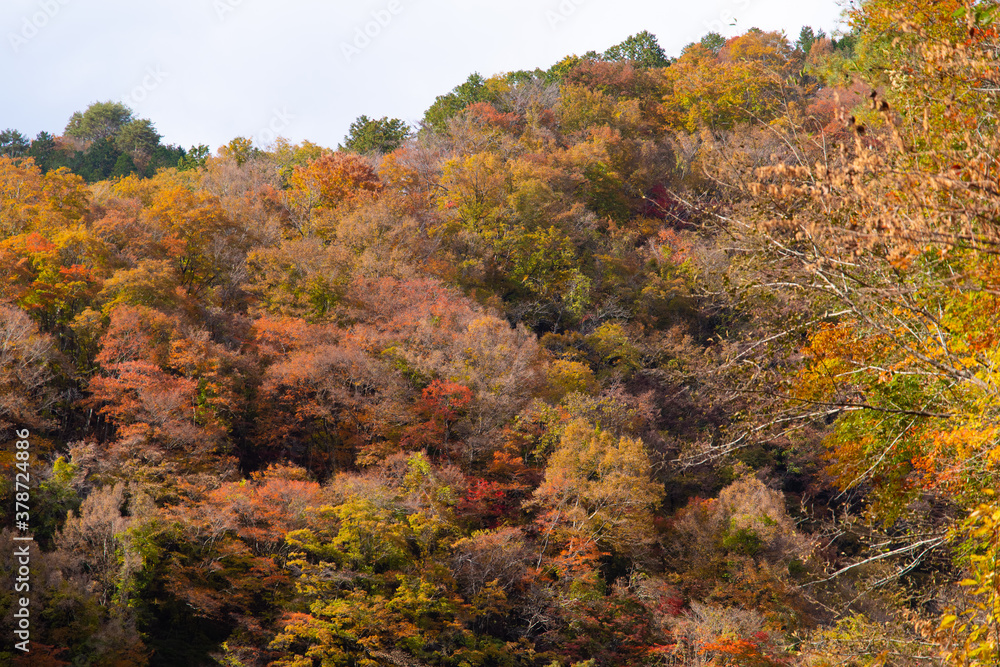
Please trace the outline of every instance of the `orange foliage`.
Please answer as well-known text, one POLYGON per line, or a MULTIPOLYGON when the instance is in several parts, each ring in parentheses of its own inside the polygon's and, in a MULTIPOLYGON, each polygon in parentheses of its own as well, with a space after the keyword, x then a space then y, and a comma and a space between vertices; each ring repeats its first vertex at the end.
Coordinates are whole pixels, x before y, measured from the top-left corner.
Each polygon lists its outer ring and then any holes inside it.
POLYGON ((314 208, 323 209, 333 209, 343 206, 349 206, 366 197, 376 195, 381 192, 383 185, 377 174, 365 158, 355 154, 337 152, 326 154, 310 162, 304 167, 295 167, 289 181, 290 188, 288 196, 292 206, 307 211, 314 208))

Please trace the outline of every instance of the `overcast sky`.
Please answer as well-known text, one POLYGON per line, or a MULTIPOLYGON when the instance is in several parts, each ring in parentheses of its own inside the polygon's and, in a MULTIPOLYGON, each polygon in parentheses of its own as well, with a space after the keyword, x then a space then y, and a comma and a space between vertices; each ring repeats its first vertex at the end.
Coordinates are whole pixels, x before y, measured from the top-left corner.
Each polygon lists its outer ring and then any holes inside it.
POLYGON ((836 0, 365 0, 359 2, 307 0, 0 0, 0 68, 4 83, 0 98, 0 129, 12 127, 33 138, 42 129, 60 135, 71 114, 95 101, 120 100, 154 123, 165 142, 188 146, 205 142, 214 150, 236 136, 250 136, 264 146, 277 134, 296 142, 306 139, 334 148, 358 115, 399 117, 415 125, 432 101, 477 71, 485 76, 518 69, 546 68, 566 55, 603 50, 644 29, 656 34, 667 55, 676 56, 683 46, 714 30, 730 37, 755 26, 767 30, 783 30, 793 41, 804 24, 830 31, 838 27, 841 8, 836 0))

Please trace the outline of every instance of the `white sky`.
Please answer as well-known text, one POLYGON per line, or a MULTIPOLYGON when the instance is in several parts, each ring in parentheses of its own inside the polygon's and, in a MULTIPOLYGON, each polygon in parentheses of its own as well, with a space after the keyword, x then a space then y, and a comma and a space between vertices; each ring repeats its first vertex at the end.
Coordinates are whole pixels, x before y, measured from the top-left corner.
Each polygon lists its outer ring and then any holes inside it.
POLYGON ((713 30, 730 37, 755 26, 765 30, 783 30, 793 42, 803 24, 829 32, 838 27, 841 9, 836 0, 366 0, 359 2, 308 0, 0 0, 0 70, 4 83, 0 97, 0 129, 11 127, 33 138, 42 129, 60 135, 71 114, 96 101, 121 100, 155 124, 165 142, 188 146, 204 142, 214 150, 236 136, 253 136, 263 145, 277 133, 295 142, 307 139, 332 148, 341 142, 351 122, 360 115, 399 117, 415 125, 436 96, 445 93, 477 71, 485 76, 518 69, 546 68, 566 55, 603 50, 644 29, 656 34, 667 55, 677 56, 683 46, 713 30), (375 36, 348 57, 344 51, 366 27, 375 36))

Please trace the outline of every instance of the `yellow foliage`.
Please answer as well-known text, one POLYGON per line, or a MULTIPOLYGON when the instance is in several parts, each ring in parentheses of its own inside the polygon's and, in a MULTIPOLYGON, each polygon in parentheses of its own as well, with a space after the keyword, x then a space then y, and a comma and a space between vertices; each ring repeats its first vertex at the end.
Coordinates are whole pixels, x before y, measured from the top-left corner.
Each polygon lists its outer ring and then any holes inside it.
POLYGON ((549 532, 559 529, 584 535, 587 540, 619 550, 634 548, 649 539, 652 520, 651 510, 659 503, 664 494, 663 485, 651 479, 652 468, 642 440, 624 437, 616 438, 610 433, 593 427, 583 420, 575 420, 566 427, 559 445, 551 456, 546 467, 545 480, 534 493, 534 502, 548 510, 541 520, 549 532))
POLYGON ((570 393, 596 394, 600 388, 592 370, 585 364, 575 361, 560 359, 555 359, 547 369, 547 380, 550 399, 557 402, 570 393))

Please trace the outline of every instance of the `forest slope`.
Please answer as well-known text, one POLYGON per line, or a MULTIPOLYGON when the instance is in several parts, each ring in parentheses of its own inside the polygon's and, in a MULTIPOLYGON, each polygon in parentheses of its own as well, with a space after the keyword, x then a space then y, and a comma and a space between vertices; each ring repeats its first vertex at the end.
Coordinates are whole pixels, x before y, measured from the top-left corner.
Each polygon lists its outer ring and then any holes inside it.
MULTIPOLYGON (((669 59, 650 34, 540 70, 471 78, 434 102, 416 134, 398 120, 360 117, 336 152, 308 142, 258 147, 239 137, 217 151, 163 146, 151 122, 114 103, 98 103, 71 118, 62 136, 0 133, 0 429, 11 444, 27 429, 31 448, 5 447, 0 466, 8 479, 31 467, 32 664, 117 665, 831 665, 993 664, 996 659, 998 362, 996 3, 909 2, 903 23, 896 2, 868 0, 850 13, 852 32, 834 40, 805 28, 794 45, 783 34, 753 30, 729 40, 711 34, 669 59)), ((14 577, 15 522, 0 532, 0 569, 14 577)), ((5 484, 1 500, 14 508, 16 490, 5 484)), ((27 660, 7 645, 0 660, 27 660)))

